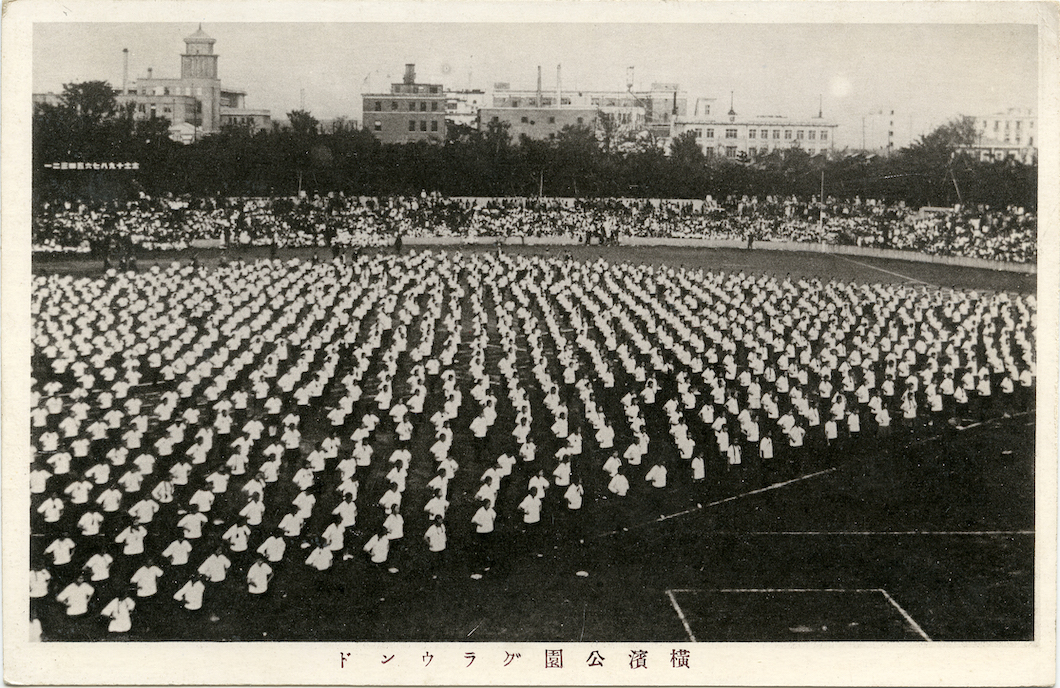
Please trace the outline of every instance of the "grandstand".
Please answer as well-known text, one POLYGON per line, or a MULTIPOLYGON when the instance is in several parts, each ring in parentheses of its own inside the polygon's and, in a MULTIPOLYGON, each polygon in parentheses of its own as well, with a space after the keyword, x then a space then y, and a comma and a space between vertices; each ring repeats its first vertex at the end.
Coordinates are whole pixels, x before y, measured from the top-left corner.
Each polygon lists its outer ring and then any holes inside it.
MULTIPOLYGON (((86 221, 139 242, 137 270, 103 269, 103 254, 54 255, 34 268, 30 613, 43 640, 369 640, 410 641, 1028 640, 1033 637, 1035 336, 1037 305, 1032 275, 934 265, 772 252, 607 246, 448 247, 322 252, 328 243, 311 231, 277 251, 275 227, 290 219, 256 205, 270 227, 260 248, 171 252, 234 221, 230 208, 200 211, 194 233, 162 234, 155 253, 143 250, 162 217, 141 207, 86 221)), ((395 231, 429 238, 457 208, 439 200, 429 221, 405 201, 395 213, 361 201, 342 211, 372 216, 356 244, 389 243, 395 231)), ((463 208, 461 228, 512 222, 573 235, 608 211, 627 224, 638 213, 585 207, 575 219, 554 207, 525 211, 463 208)), ((993 257, 1033 260, 1033 220, 1014 213, 993 257)), ((35 244, 82 246, 84 238, 53 240, 75 215, 59 212, 35 228, 35 244)), ((932 240, 893 238, 920 249, 932 240)))
POLYGON ((197 245, 306 247, 377 246, 390 243, 396 235, 428 241, 443 239, 454 241, 530 239, 545 242, 580 243, 617 243, 650 239, 768 241, 899 250, 928 255, 983 259, 1003 263, 1034 263, 1037 253, 1037 215, 1022 208, 959 207, 926 214, 908 206, 871 200, 828 198, 824 204, 792 197, 728 198, 723 204, 675 200, 609 199, 446 198, 441 196, 370 198, 333 194, 303 199, 155 199, 145 196, 129 203, 43 203, 34 214, 33 245, 37 253, 94 253, 116 258, 132 247, 150 250, 178 250, 197 245))

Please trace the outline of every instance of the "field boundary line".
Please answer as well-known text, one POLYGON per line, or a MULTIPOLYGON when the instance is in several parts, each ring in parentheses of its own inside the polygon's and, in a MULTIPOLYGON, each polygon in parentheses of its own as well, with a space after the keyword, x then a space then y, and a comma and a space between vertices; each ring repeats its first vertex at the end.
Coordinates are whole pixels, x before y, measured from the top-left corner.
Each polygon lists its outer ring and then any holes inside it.
POLYGON ((834 530, 832 531, 733 531, 729 533, 722 533, 715 530, 715 534, 736 534, 750 536, 770 536, 774 535, 783 536, 936 536, 940 537, 957 536, 981 537, 992 536, 1031 536, 1035 534, 1035 530, 996 530, 974 531, 919 531, 915 530, 905 531, 850 531, 834 530))
POLYGON ((894 599, 884 588, 877 589, 885 598, 906 620, 913 629, 927 642, 934 642, 912 617, 894 599))
POLYGON ((689 624, 680 606, 675 597, 674 592, 684 592, 684 590, 678 590, 676 591, 667 589, 666 592, 672 606, 676 612, 691 642, 698 642, 695 637, 689 624))
POLYGON ((666 593, 692 641, 696 642, 691 629, 676 599, 675 593, 771 593, 879 593, 900 614, 912 630, 920 636, 925 642, 935 642, 902 606, 883 588, 680 588, 678 589, 667 589, 666 593))
POLYGON ((1022 417, 1035 414, 1035 411, 1023 411, 1021 412, 1013 413, 1006 415, 988 418, 982 421, 974 422, 968 425, 962 426, 955 426, 955 431, 965 431, 987 425, 991 425, 1005 420, 1022 417))
POLYGON ((791 484, 836 471, 838 466, 825 469, 753 490, 731 496, 671 514, 661 516, 653 520, 598 534, 596 537, 604 537, 627 531, 633 528, 643 527, 675 518, 742 498, 759 494, 781 488, 791 484))
POLYGON ((921 280, 899 273, 895 272, 866 263, 859 261, 837 254, 830 254, 834 257, 864 267, 882 272, 894 276, 899 277, 905 280, 927 286, 937 287, 938 285, 921 280))

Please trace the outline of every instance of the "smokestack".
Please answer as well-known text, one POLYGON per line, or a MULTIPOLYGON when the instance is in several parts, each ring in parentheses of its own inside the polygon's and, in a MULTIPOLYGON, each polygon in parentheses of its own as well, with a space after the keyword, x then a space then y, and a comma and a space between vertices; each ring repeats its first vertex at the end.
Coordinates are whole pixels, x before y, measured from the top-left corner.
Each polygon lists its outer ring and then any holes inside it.
POLYGON ((542 73, 540 64, 537 68, 537 74, 536 105, 540 108, 542 101, 542 73))
POLYGON ((127 84, 128 86, 128 66, 129 52, 128 48, 123 48, 123 65, 122 88, 122 94, 124 95, 128 93, 127 84))
POLYGON ((557 65, 556 97, 556 101, 555 106, 560 107, 562 103, 561 98, 561 65, 557 65))
POLYGON ((153 68, 149 67, 147 70, 148 79, 151 79, 153 75, 153 68))
POLYGON ((404 84, 410 85, 415 83, 415 63, 405 63, 405 71, 403 79, 404 84))

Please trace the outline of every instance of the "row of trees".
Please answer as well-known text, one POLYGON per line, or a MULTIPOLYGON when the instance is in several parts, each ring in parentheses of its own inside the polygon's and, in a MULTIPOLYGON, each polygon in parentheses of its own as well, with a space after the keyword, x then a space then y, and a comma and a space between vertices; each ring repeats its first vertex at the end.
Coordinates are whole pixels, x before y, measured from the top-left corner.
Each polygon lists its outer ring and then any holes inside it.
POLYGON ((129 193, 215 195, 287 195, 336 191, 373 196, 437 191, 445 195, 703 198, 707 196, 793 194, 806 197, 819 193, 823 177, 826 195, 875 197, 917 205, 947 205, 957 202, 1036 207, 1037 167, 1011 161, 983 163, 960 149, 975 140, 971 118, 955 119, 911 146, 886 157, 841 153, 812 156, 797 147, 750 159, 707 158, 690 131, 676 138, 665 152, 648 138, 621 134, 603 125, 603 137, 586 127, 567 127, 552 140, 513 139, 504 123, 491 123, 484 132, 460 125, 450 126, 445 144, 382 145, 372 134, 340 120, 325 129, 308 111, 288 112, 289 125, 255 133, 234 125, 187 146, 167 139, 165 119, 136 120, 132 108, 118 108, 111 86, 100 81, 66 85, 59 105, 39 105, 34 112, 34 191, 38 198, 107 197, 129 193), (44 168, 45 161, 139 161, 139 171, 69 171, 44 168))

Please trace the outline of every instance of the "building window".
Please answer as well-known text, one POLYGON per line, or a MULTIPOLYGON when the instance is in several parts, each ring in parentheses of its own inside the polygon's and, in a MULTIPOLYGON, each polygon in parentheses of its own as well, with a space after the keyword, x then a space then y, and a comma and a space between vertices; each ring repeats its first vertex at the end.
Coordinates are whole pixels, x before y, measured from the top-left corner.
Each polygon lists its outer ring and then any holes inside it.
POLYGON ((801 140, 804 139, 804 131, 802 130, 797 130, 796 135, 797 140, 801 140))
POLYGON ((375 112, 376 110, 378 112, 382 110, 382 105, 381 101, 375 101, 375 112))
POLYGON ((826 130, 821 132, 820 137, 820 141, 824 141, 828 139, 828 133, 826 130))
POLYGON ((438 121, 436 120, 432 120, 431 123, 431 131, 433 132, 437 132, 438 130, 438 121))
POLYGON ((426 112, 427 110, 427 105, 426 101, 422 101, 419 105, 419 108, 421 112, 426 112))
POLYGON ((1021 121, 1016 121, 1015 123, 1015 127, 1016 129, 1020 129, 1021 127, 1021 121))
POLYGON ((816 136, 816 131, 812 130, 811 129, 808 133, 808 139, 811 140, 815 140, 816 136))
POLYGON ((381 121, 375 119, 374 124, 374 130, 377 131, 381 131, 382 129, 382 125, 381 121))
POLYGON ((764 145, 760 147, 760 152, 763 156, 764 155, 768 152, 768 145, 764 145))
POLYGON ((555 120, 556 121, 554 116, 549 116, 549 124, 555 124, 555 120))
POLYGON ((408 130, 411 132, 415 131, 415 120, 409 120, 408 125, 408 130))
POLYGON ((748 138, 752 139, 756 138, 756 130, 752 129, 748 129, 748 138))
POLYGON ((749 147, 748 150, 749 155, 754 156, 757 154, 757 149, 754 147, 749 147))
POLYGON ((792 130, 784 130, 784 138, 789 141, 792 137, 792 130))
POLYGON ((491 121, 493 123, 499 123, 499 116, 492 116, 491 121))
POLYGON ((578 117, 577 119, 577 123, 578 125, 582 125, 584 122, 582 117, 578 117))
POLYGON ((709 147, 704 150, 704 152, 705 158, 709 160, 713 158, 714 156, 714 149, 710 147, 709 147))
POLYGON ((525 124, 528 123, 528 117, 526 116, 522 116, 520 120, 521 122, 521 123, 525 124))
POLYGON ((391 109, 394 111, 398 110, 398 102, 396 101, 392 101, 391 104, 391 109))
POLYGON ((700 129, 693 129, 694 137, 694 138, 698 139, 702 139, 703 131, 700 129))
POLYGON ((1000 122, 995 120, 994 123, 994 130, 995 132, 999 131, 1000 122))
POLYGON ((422 132, 426 132, 427 130, 427 121, 425 120, 421 120, 420 123, 420 131, 422 132))
POLYGON ((780 139, 780 130, 773 130, 773 139, 776 140, 780 139))
POLYGON ((737 129, 731 128, 726 129, 725 138, 728 139, 733 139, 737 138, 737 129))
POLYGON ((737 146, 727 146, 725 150, 727 158, 737 158, 737 146))
POLYGON ((408 110, 411 111, 415 111, 415 105, 416 105, 414 101, 410 101, 408 104, 408 110))
POLYGON ((816 154, 816 149, 812 147, 810 148, 808 148, 808 152, 811 156, 816 154))
POLYGON ((711 128, 705 130, 706 134, 706 138, 714 138, 714 130, 711 128))
POLYGON ((431 104, 431 111, 437 111, 438 109, 438 105, 437 101, 432 101, 431 104))

